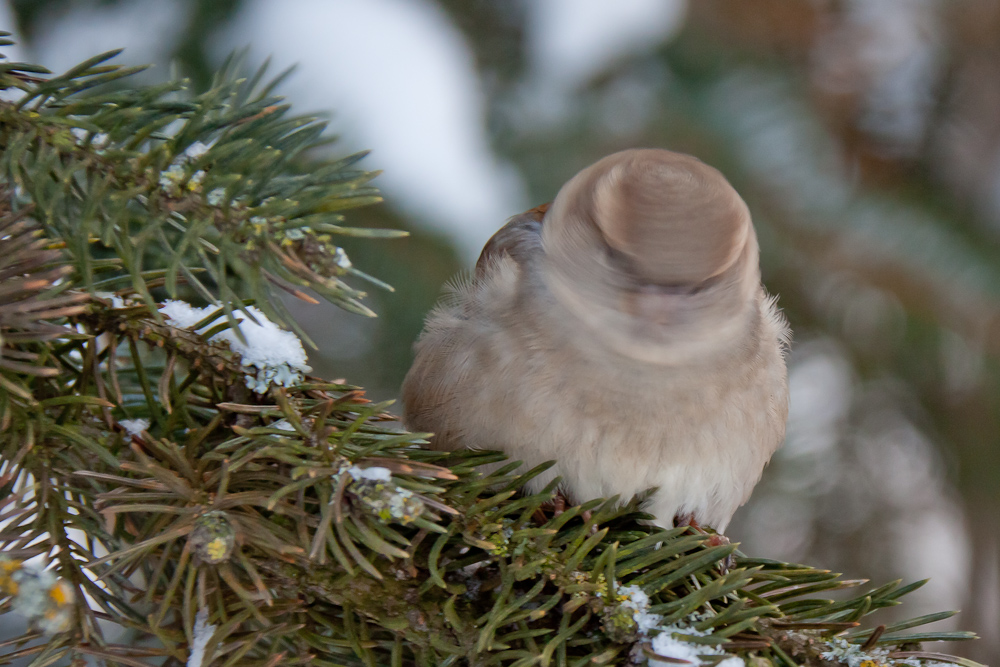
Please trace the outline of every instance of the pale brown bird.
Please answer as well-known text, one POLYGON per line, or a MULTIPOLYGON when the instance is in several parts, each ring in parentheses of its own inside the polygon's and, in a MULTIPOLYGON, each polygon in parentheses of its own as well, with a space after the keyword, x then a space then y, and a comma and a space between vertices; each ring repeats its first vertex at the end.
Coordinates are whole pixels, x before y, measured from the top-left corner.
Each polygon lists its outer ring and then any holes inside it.
POLYGON ((790 332, 785 319, 761 284, 757 240, 747 206, 721 173, 693 157, 661 149, 632 149, 610 155, 580 172, 561 188, 554 202, 512 218, 484 247, 472 279, 429 315, 416 347, 416 359, 403 384, 404 421, 411 430, 433 432, 432 447, 447 450, 467 448, 499 449, 530 467, 552 459, 557 464, 527 485, 536 493, 558 474, 562 491, 575 502, 618 494, 625 500, 651 487, 659 487, 646 506, 662 526, 693 520, 723 532, 736 509, 747 500, 768 461, 783 440, 788 404, 785 352, 790 332))

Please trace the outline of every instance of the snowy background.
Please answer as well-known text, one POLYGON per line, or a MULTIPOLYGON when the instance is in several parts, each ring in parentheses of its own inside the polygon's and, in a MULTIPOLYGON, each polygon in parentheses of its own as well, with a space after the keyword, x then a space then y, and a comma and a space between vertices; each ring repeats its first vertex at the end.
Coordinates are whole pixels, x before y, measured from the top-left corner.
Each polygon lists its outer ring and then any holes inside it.
POLYGON ((791 366, 792 408, 787 440, 751 501, 734 519, 730 533, 753 555, 805 561, 873 579, 934 577, 906 609, 908 616, 946 608, 966 611, 944 625, 976 630, 989 638, 967 654, 987 662, 1000 659, 1000 462, 1000 390, 996 323, 1000 277, 1000 7, 989 1, 959 7, 929 0, 814 2, 687 3, 681 0, 552 0, 506 3, 415 0, 0 1, 0 28, 14 32, 20 44, 6 55, 63 70, 98 52, 125 46, 122 64, 155 63, 146 78, 165 78, 175 70, 205 86, 208 71, 234 49, 246 48, 250 64, 271 57, 275 72, 296 63, 297 71, 281 89, 300 110, 328 114, 341 152, 372 149, 367 168, 384 170, 376 182, 387 198, 368 221, 412 229, 414 240, 350 251, 356 264, 400 287, 396 295, 374 295, 379 321, 368 321, 330 309, 298 307, 296 313, 322 348, 309 354, 316 372, 366 385, 377 398, 395 395, 421 319, 445 279, 473 262, 484 241, 510 216, 549 199, 565 179, 600 155, 631 145, 657 145, 693 152, 720 167, 747 198, 760 230, 766 281, 779 293, 797 331, 791 366))

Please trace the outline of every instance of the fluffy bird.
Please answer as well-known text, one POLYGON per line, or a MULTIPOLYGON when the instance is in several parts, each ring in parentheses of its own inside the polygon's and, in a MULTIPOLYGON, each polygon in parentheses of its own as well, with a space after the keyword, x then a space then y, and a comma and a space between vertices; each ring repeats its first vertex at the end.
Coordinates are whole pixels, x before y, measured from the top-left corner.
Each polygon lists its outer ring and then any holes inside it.
POLYGON ((657 486, 646 507, 660 525, 696 523, 724 531, 736 509, 746 501, 784 435, 788 406, 785 354, 790 333, 787 322, 761 284, 758 243, 747 206, 720 172, 691 156, 660 149, 632 149, 609 155, 580 172, 562 187, 553 202, 514 217, 487 242, 472 277, 429 315, 403 388, 404 421, 411 430, 433 432, 432 447, 445 450, 464 448, 500 449, 529 468, 552 459, 557 464, 527 485, 534 494, 559 475, 562 492, 574 503, 618 494, 623 500, 657 486))

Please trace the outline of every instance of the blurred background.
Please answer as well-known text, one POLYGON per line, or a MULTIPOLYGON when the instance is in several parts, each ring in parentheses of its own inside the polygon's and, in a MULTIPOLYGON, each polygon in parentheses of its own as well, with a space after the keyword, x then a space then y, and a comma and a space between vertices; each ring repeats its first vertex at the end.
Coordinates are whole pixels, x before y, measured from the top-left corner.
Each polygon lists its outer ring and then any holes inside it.
POLYGON ((329 113, 339 152, 367 148, 387 203, 353 213, 356 224, 410 229, 409 240, 344 245, 357 266, 396 285, 396 292, 371 295, 379 320, 369 320, 326 307, 290 304, 321 348, 310 355, 317 374, 365 385, 374 398, 393 398, 412 358, 411 345, 446 279, 470 267, 483 243, 509 216, 550 199, 569 176, 605 154, 628 147, 655 146, 693 153, 724 172, 748 202, 760 236, 765 283, 789 316, 795 332, 790 369, 792 402, 788 437, 749 504, 733 519, 729 534, 753 555, 804 562, 875 580, 933 578, 902 610, 910 616, 948 608, 963 612, 940 626, 976 630, 983 641, 950 649, 986 663, 1000 664, 1000 0, 540 0, 103 0, 0 0, 0 28, 16 33, 20 46, 7 55, 61 71, 100 51, 125 46, 121 63, 157 65, 143 76, 154 80, 178 72, 204 89, 213 70, 232 49, 247 48, 251 65, 271 56, 275 72, 299 63, 283 90, 300 111, 329 113))

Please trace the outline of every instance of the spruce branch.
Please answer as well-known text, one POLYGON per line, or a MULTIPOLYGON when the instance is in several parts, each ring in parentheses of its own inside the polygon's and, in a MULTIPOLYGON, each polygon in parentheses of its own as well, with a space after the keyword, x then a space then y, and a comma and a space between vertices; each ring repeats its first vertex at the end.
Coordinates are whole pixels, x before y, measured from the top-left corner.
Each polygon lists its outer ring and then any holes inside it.
POLYGON ((406 233, 345 226, 343 211, 381 201, 376 190, 367 184, 377 174, 357 169, 362 153, 324 164, 310 164, 309 154, 328 142, 322 135, 326 124, 310 117, 293 117, 268 86, 260 87, 265 68, 248 79, 240 77, 241 63, 231 58, 208 91, 192 96, 183 80, 152 87, 105 90, 106 85, 136 71, 103 64, 116 54, 109 51, 61 75, 32 83, 19 81, 25 95, 18 101, 0 103, 2 167, 24 199, 34 203, 37 219, 50 236, 63 240, 79 274, 74 279, 92 293, 131 288, 150 309, 156 304, 148 281, 158 279, 170 298, 181 296, 181 282, 186 282, 202 299, 223 306, 232 325, 230 305, 244 291, 273 319, 295 327, 270 289, 276 285, 300 294, 306 287, 350 311, 374 315, 361 301, 365 294, 344 281, 351 276, 392 289, 353 266, 335 240, 339 236, 394 238, 406 233))

